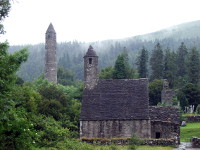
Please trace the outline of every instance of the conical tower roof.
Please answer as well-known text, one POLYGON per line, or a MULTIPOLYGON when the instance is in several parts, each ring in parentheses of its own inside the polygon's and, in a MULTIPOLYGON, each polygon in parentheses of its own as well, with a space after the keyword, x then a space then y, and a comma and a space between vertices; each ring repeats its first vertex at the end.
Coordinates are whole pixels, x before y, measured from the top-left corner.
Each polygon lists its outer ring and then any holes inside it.
POLYGON ((96 53, 91 45, 90 45, 88 49, 88 51, 87 51, 85 56, 97 56, 96 53))
POLYGON ((52 33, 56 33, 52 24, 53 23, 50 23, 48 28, 46 32, 47 33, 51 32, 52 33))

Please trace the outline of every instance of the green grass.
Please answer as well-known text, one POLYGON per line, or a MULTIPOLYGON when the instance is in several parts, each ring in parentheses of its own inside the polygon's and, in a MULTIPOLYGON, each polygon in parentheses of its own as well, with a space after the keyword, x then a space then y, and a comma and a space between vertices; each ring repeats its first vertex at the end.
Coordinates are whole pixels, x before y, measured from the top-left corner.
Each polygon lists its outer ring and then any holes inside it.
POLYGON ((186 126, 185 127, 181 127, 181 132, 180 134, 181 142, 189 142, 190 140, 193 136, 198 137, 200 137, 200 122, 195 122, 197 123, 186 123, 186 126))
MULTIPOLYGON (((129 146, 125 146, 111 145, 110 146, 108 145, 104 146, 94 146, 94 150, 129 150, 128 147, 129 146)), ((136 150, 172 150, 173 148, 174 147, 167 146, 163 147, 165 146, 138 146, 136 150)))
POLYGON ((182 117, 193 116, 200 115, 200 114, 194 113, 186 113, 182 114, 184 116, 182 117))

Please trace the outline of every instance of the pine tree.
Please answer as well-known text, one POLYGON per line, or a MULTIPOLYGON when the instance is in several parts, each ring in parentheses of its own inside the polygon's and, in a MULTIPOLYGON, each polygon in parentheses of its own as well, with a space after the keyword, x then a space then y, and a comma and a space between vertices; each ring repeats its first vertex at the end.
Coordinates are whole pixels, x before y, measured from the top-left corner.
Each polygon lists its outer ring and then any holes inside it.
POLYGON ((179 48, 178 47, 177 56, 176 63, 177 67, 177 71, 176 75, 177 77, 176 86, 180 88, 181 87, 187 84, 188 80, 187 78, 188 76, 187 60, 188 58, 188 50, 185 44, 182 42, 179 48))
POLYGON ((116 79, 129 79, 134 77, 134 72, 132 68, 131 69, 128 61, 128 55, 126 51, 123 52, 123 53, 119 55, 115 63, 115 64, 113 72, 113 78, 116 79))
POLYGON ((170 51, 170 49, 166 49, 164 57, 164 65, 163 78, 168 80, 169 82, 170 87, 172 88, 174 85, 175 79, 176 67, 175 62, 176 56, 175 56, 176 54, 175 53, 170 51))
POLYGON ((184 77, 186 74, 187 76, 187 64, 188 50, 184 43, 182 42, 179 48, 178 47, 177 56, 177 76, 184 77))
POLYGON ((162 79, 163 77, 163 68, 164 70, 163 66, 164 68, 163 63, 163 51, 160 44, 161 43, 157 43, 154 48, 152 52, 152 54, 150 60, 150 64, 152 72, 151 76, 151 80, 158 79, 162 79))
POLYGON ((143 47, 140 54, 137 59, 137 63, 135 64, 137 64, 137 68, 139 75, 140 78, 147 78, 148 76, 148 65, 147 67, 148 59, 148 51, 144 48, 146 47, 143 47))
POLYGON ((189 79, 188 77, 190 83, 197 84, 198 84, 200 77, 200 55, 196 48, 197 47, 193 47, 190 51, 189 53, 188 66, 188 75, 189 79))

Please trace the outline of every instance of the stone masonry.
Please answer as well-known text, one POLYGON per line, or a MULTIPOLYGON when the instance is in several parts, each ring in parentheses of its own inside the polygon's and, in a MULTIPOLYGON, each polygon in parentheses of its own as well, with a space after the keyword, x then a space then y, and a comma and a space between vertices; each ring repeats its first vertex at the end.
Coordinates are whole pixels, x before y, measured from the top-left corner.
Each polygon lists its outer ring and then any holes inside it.
MULTIPOLYGON (((83 139, 110 139, 129 138, 135 133, 139 138, 148 139, 152 138, 159 139, 169 139, 178 143, 180 142, 179 113, 179 109, 175 107, 171 106, 166 107, 162 106, 149 106, 148 79, 144 78, 138 79, 104 79, 102 80, 98 79, 97 64, 98 66, 98 57, 94 49, 90 46, 84 58, 84 67, 85 85, 83 93, 82 104, 80 119, 80 138, 83 139)), ((167 90, 169 89, 165 88, 167 90)))
POLYGON ((84 76, 85 88, 89 89, 93 89, 96 85, 98 80, 98 67, 97 69, 98 63, 98 57, 92 46, 90 46, 85 56, 84 57, 84 76))
POLYGON ((169 88, 169 84, 167 80, 165 78, 163 81, 163 89, 161 93, 161 100, 162 104, 166 105, 167 106, 172 106, 173 100, 172 102, 173 97, 177 94, 176 93, 174 90, 170 89, 169 88))
POLYGON ((56 33, 52 24, 50 22, 50 24, 46 32, 45 41, 45 75, 44 75, 46 79, 47 79, 51 82, 53 83, 57 83, 57 71, 56 54, 56 33))
POLYGON ((200 138, 194 137, 193 136, 191 140, 192 144, 192 147, 195 148, 200 148, 200 138))

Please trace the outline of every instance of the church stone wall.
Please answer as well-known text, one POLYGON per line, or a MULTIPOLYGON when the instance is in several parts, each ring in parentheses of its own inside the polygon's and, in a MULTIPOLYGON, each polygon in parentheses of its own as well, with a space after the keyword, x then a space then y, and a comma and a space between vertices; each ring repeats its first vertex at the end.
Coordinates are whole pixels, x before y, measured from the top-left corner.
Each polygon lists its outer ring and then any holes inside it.
POLYGON ((135 134, 140 138, 149 138, 151 137, 151 133, 150 120, 111 120, 107 121, 80 121, 80 138, 128 138, 135 134))

